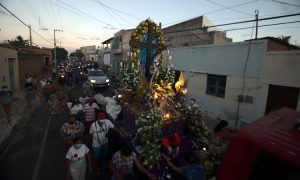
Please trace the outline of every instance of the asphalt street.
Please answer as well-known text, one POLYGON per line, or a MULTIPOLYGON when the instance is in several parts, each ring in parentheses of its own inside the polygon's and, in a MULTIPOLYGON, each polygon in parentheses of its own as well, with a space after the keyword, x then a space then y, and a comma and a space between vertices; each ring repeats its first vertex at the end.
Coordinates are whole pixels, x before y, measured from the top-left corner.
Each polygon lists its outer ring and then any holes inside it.
MULTIPOLYGON (((57 119, 51 119, 48 113, 46 102, 43 102, 41 106, 36 109, 31 118, 22 123, 17 127, 15 129, 9 143, 3 152, 0 158, 0 180, 7 180, 63 180, 67 179, 66 174, 65 156, 66 152, 64 148, 63 140, 59 132, 61 125, 68 120, 68 112, 64 111, 59 114, 57 119)), ((100 93, 105 96, 112 96, 112 87, 98 89, 93 93, 100 93)), ((103 173, 102 177, 90 176, 86 179, 94 179, 98 178, 105 179, 109 178, 107 173, 103 173)), ((79 96, 81 92, 80 89, 76 89, 72 92, 74 96, 80 97, 79 96)))

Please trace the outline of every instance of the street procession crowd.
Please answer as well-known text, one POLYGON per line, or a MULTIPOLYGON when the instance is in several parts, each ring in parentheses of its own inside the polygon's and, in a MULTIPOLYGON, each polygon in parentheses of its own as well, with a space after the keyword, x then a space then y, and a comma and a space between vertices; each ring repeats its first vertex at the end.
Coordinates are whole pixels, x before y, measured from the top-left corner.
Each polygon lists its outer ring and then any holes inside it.
POLYGON ((140 172, 150 179, 156 179, 156 177, 145 168, 138 159, 129 141, 122 134, 114 124, 111 116, 106 111, 106 107, 97 102, 93 95, 93 86, 87 78, 87 69, 92 68, 98 68, 96 63, 90 65, 76 63, 72 64, 65 62, 52 69, 50 74, 45 76, 38 82, 36 75, 32 76, 29 74, 25 74, 25 83, 26 95, 29 107, 35 96, 43 96, 48 106, 48 111, 51 118, 52 122, 57 124, 61 120, 59 114, 68 111, 68 120, 60 127, 60 131, 64 144, 66 154, 67 180, 83 180, 92 173, 94 177, 98 177, 103 173, 107 174, 109 179, 137 179, 133 172, 133 166, 136 166, 140 172), (108 145, 108 134, 112 131, 118 134, 122 142, 122 146, 112 149, 108 145), (75 89, 80 89, 80 97, 74 96, 72 92, 75 89))
MULTIPOLYGON (((116 124, 117 117, 112 118, 111 114, 106 111, 106 106, 97 99, 101 94, 93 95, 93 87, 86 74, 88 68, 98 68, 97 64, 86 64, 75 62, 70 63, 68 61, 53 68, 50 73, 39 80, 36 75, 25 74, 25 78, 26 98, 28 102, 28 108, 32 114, 32 104, 36 96, 43 96, 48 106, 49 114, 53 123, 57 123, 61 120, 58 115, 63 112, 68 112, 68 118, 59 129, 64 143, 67 172, 67 180, 83 180, 92 173, 94 177, 99 177, 103 173, 107 175, 107 179, 123 180, 128 179, 132 180, 137 179, 157 179, 157 176, 145 168, 139 160, 138 155, 132 144, 126 134, 122 132, 116 124), (80 89, 80 96, 77 97, 72 94, 73 89, 80 89)), ((187 165, 179 167, 174 164, 172 160, 178 156, 180 140, 179 134, 174 134, 169 142, 162 141, 162 149, 166 148, 166 153, 158 154, 167 163, 166 168, 175 175, 171 176, 167 175, 163 179, 179 179, 198 180, 205 179, 205 173, 202 165, 198 163, 197 159, 193 154, 189 154, 185 159, 187 165)), ((12 93, 3 86, 1 93, 1 101, 6 100, 10 100, 12 93), (6 92, 6 98, 2 98, 4 92, 6 92)), ((11 117, 9 103, 2 103, 7 115, 9 123, 11 117)), ((223 124, 218 126, 218 136, 223 137, 222 130, 227 124, 223 124)), ((115 81, 115 92, 119 83, 115 81)), ((116 99, 110 98, 114 101, 116 99)))

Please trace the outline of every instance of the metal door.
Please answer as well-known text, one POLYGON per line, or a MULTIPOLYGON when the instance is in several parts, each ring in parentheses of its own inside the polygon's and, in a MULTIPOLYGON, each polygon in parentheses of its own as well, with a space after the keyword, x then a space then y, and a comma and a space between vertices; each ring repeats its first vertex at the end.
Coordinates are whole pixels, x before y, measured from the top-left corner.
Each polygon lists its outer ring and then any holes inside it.
POLYGON ((15 84, 14 80, 15 82, 14 73, 14 60, 16 60, 12 58, 8 58, 8 65, 9 71, 10 87, 11 91, 14 91, 15 89, 15 84))

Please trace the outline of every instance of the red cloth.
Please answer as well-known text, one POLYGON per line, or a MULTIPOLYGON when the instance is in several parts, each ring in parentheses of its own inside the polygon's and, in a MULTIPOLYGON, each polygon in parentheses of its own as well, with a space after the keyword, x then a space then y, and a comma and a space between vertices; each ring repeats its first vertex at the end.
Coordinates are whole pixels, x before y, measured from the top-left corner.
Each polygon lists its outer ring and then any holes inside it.
POLYGON ((98 114, 98 120, 106 119, 105 113, 101 112, 98 114))
POLYGON ((167 138, 163 138, 162 137, 161 142, 164 148, 166 148, 170 146, 170 143, 168 139, 167 138))
POLYGON ((171 140, 170 145, 171 143, 172 148, 176 148, 176 147, 180 146, 181 142, 181 139, 179 133, 175 132, 177 133, 172 134, 171 136, 171 140))

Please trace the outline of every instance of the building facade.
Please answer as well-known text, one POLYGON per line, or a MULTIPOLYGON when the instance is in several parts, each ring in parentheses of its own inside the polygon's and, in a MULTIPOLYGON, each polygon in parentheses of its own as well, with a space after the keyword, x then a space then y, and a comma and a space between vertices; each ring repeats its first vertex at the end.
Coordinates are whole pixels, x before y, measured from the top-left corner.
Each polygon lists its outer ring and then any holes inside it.
POLYGON ((90 46, 88 46, 80 47, 80 51, 84 54, 83 60, 86 61, 97 61, 96 56, 96 46, 94 45, 90 46))
POLYGON ((27 48, 18 48, 19 72, 19 77, 21 85, 21 89, 25 88, 23 87, 25 79, 24 75, 27 74, 33 75, 37 75, 37 77, 41 77, 41 76, 46 74, 49 73, 49 69, 51 68, 52 62, 52 58, 51 49, 41 48, 43 49, 27 48))
POLYGON ((132 31, 133 33, 133 29, 129 30, 122 30, 116 33, 113 38, 111 42, 111 57, 110 55, 111 61, 111 74, 115 76, 119 76, 128 60, 128 52, 130 51, 130 47, 129 43, 131 36, 132 31))
POLYGON ((207 112, 208 116, 217 119, 221 119, 228 120, 231 126, 238 127, 251 122, 281 107, 289 107, 298 111, 300 110, 300 71, 296 70, 300 68, 300 51, 268 51, 268 39, 256 41, 237 43, 174 48, 169 50, 173 57, 173 63, 176 70, 183 71, 188 82, 188 93, 187 98, 195 98, 201 109, 207 112))
POLYGON ((0 87, 4 86, 5 85, 9 87, 12 91, 19 91, 20 89, 19 71, 18 58, 18 52, 15 48, 11 48, 3 46, 0 46, 0 87))
POLYGON ((201 16, 196 18, 176 24, 169 27, 165 28, 162 30, 164 34, 166 46, 169 48, 177 47, 190 46, 199 45, 212 44, 216 44, 232 42, 232 39, 226 37, 226 33, 219 31, 215 27, 209 28, 206 27, 213 26, 213 23, 208 20, 205 16, 201 16))
POLYGON ((110 38, 103 42, 102 43, 102 47, 99 47, 97 50, 97 61, 100 67, 105 73, 110 74, 110 70, 112 66, 111 57, 111 42, 113 39, 114 38, 110 38))

